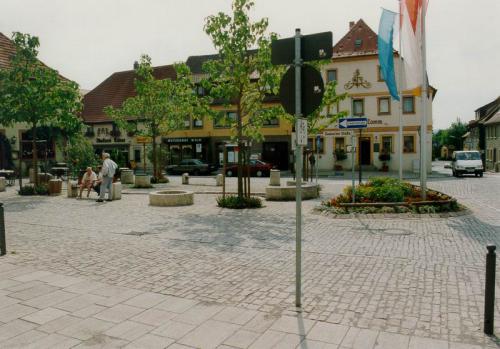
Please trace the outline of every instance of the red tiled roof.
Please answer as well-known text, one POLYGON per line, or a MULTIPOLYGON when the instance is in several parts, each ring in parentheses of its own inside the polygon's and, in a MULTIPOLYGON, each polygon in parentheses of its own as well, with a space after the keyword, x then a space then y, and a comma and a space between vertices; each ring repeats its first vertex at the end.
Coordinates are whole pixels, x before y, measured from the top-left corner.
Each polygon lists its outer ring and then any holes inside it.
POLYGON ((15 54, 16 50, 14 45, 13 42, 2 33, 0 31, 0 68, 3 69, 8 68, 10 65, 10 60, 12 55, 15 54))
MULTIPOLYGON (((16 49, 14 43, 6 36, 0 32, 0 69, 4 69, 9 68, 11 64, 10 62, 12 55, 16 54, 16 49)), ((71 81, 60 74, 56 71, 61 79, 68 81, 71 81)), ((48 67, 46 64, 38 60, 43 66, 48 67)), ((50 68, 54 70, 56 69, 50 68)))
MULTIPOLYGON (((107 106, 112 106, 117 108, 121 107, 124 101, 128 98, 136 95, 134 80, 135 80, 135 70, 131 70, 114 73, 110 76, 94 89, 86 94, 83 99, 84 108, 82 114, 83 121, 88 123, 109 122, 112 120, 102 110, 107 106)), ((173 65, 153 67, 153 76, 157 79, 175 79, 176 73, 173 65)))
POLYGON ((355 55, 372 54, 377 54, 377 34, 361 19, 352 26, 345 36, 336 43, 333 48, 334 57, 355 55))

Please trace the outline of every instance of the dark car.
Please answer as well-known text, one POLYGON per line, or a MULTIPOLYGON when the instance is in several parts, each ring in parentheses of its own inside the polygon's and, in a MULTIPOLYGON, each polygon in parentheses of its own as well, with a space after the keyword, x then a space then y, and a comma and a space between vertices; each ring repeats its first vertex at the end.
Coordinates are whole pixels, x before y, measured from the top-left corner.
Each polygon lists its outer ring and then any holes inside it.
POLYGON ((205 163, 198 159, 184 159, 177 165, 169 165, 166 169, 167 173, 172 174, 179 174, 188 173, 191 175, 200 175, 204 174, 206 175, 210 174, 216 170, 215 166, 205 163))
MULTIPOLYGON (((274 168, 274 165, 258 160, 250 160, 250 175, 259 177, 268 176, 270 175, 270 170, 274 168)), ((238 164, 231 164, 226 167, 226 176, 228 177, 237 176, 237 172, 238 164)), ((243 169, 246 170, 246 168, 243 169)))

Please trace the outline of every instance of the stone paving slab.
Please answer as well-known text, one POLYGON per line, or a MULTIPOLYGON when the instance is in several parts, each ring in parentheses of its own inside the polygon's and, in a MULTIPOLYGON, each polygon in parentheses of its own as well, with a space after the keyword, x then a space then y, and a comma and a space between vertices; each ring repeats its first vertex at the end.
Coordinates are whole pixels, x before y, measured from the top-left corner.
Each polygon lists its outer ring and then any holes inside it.
MULTIPOLYGON (((359 328, 320 321, 305 319, 300 312, 293 315, 272 315, 257 311, 250 311, 244 308, 217 304, 204 305, 200 304, 185 308, 177 313, 169 313, 157 308, 159 300, 182 305, 181 298, 171 296, 166 301, 162 299, 164 295, 133 290, 139 293, 134 297, 110 306, 103 312, 80 318, 66 315, 66 312, 47 306, 20 319, 6 318, 2 312, 0 318, 7 323, 0 325, 0 348, 139 348, 144 349, 153 348, 252 348, 349 349, 421 349, 472 349, 496 347, 496 343, 489 339, 482 345, 475 345, 359 328), (132 307, 129 303, 142 304, 141 308, 132 307), (129 315, 137 313, 131 320, 129 315), (177 316, 179 321, 171 320, 177 316)), ((102 293, 112 298, 116 294, 114 286, 102 284, 102 293)), ((80 293, 81 298, 92 299, 94 295, 90 293, 80 293)), ((23 269, 19 268, 21 278, 13 276, 16 280, 23 279, 23 269)), ((2 260, 3 264, 15 265, 2 260)), ((127 288, 120 288, 122 294, 127 288)))

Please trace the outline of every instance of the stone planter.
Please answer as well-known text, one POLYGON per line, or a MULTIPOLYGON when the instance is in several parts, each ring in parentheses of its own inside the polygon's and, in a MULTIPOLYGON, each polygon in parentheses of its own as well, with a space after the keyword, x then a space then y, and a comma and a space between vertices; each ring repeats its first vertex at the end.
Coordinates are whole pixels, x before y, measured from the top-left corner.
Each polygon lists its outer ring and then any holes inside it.
POLYGON ((58 195, 60 195, 62 190, 62 180, 58 179, 52 179, 50 180, 49 181, 48 189, 49 191, 49 195, 53 196, 58 195))
MULTIPOLYGON (((266 200, 273 201, 295 201, 296 195, 296 191, 295 182, 288 181, 286 186, 270 186, 266 187, 266 200)), ((313 199, 319 197, 319 193, 318 186, 314 184, 302 184, 301 189, 301 196, 303 200, 313 199)))
POLYGON ((223 183, 224 179, 222 174, 217 174, 215 178, 216 182, 216 186, 223 186, 223 183))
POLYGON ((151 206, 181 206, 192 205, 194 201, 194 193, 189 191, 175 190, 165 190, 163 191, 158 191, 149 193, 149 202, 151 206))
POLYGON ((133 171, 128 169, 123 169, 125 170, 121 170, 120 177, 120 181, 124 184, 134 184, 134 175, 133 171))
POLYGON ((78 185, 78 181, 74 181, 70 180, 67 183, 67 197, 70 198, 74 198, 78 196, 79 187, 78 185))
POLYGON ((149 175, 136 175, 135 178, 135 187, 140 188, 150 188, 151 186, 151 176, 149 175))
POLYGON ((269 185, 272 186, 279 186, 281 185, 280 180, 280 170, 272 169, 270 171, 270 181, 269 185))

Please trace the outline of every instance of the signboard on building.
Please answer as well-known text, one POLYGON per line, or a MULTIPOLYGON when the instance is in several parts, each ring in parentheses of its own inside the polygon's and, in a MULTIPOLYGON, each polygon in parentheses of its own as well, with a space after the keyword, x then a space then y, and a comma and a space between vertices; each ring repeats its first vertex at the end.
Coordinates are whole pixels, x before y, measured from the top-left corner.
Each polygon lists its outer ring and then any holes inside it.
POLYGON ((152 141, 152 137, 140 136, 136 136, 135 141, 137 143, 151 143, 152 141))
POLYGON ((202 151, 202 144, 200 143, 196 143, 196 153, 201 153, 202 151))

